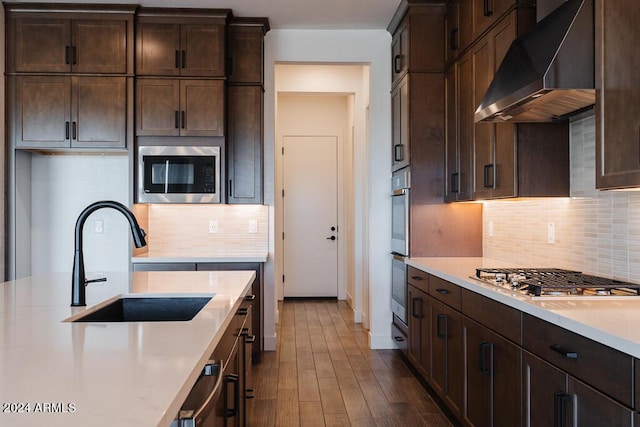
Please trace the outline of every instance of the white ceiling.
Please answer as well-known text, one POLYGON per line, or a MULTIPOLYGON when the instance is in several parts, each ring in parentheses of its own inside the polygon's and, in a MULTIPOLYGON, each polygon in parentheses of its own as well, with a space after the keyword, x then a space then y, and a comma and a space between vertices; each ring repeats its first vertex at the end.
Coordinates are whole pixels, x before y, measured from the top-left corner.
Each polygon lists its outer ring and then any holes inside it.
MULTIPOLYGON (((92 0, 84 2, 71 0, 64 2, 79 3, 122 3, 138 4, 142 6, 165 7, 225 8, 233 10, 234 16, 268 17, 272 29, 386 29, 401 0, 139 0, 92 0)), ((60 0, 18 0, 24 2, 43 2, 60 3, 60 0)))

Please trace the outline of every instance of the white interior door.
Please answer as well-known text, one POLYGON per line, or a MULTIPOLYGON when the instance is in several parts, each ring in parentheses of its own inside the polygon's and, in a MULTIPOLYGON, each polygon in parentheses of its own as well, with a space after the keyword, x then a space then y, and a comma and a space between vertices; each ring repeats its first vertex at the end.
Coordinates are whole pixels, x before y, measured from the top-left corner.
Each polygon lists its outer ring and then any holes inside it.
POLYGON ((337 189, 337 151, 338 141, 336 136, 284 136, 283 141, 283 165, 284 211, 283 219, 284 277, 284 297, 337 297, 338 270, 337 189))

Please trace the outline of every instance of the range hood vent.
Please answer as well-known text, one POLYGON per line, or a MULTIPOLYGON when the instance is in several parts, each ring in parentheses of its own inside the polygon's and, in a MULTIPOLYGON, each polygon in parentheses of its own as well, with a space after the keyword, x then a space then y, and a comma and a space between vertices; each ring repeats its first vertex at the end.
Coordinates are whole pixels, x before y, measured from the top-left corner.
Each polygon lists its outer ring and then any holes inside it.
POLYGON ((507 53, 475 114, 475 121, 496 122, 547 122, 566 119, 571 114, 582 110, 595 104, 594 70, 595 66, 594 33, 594 15, 593 0, 568 0, 543 19, 530 31, 512 43, 507 53))

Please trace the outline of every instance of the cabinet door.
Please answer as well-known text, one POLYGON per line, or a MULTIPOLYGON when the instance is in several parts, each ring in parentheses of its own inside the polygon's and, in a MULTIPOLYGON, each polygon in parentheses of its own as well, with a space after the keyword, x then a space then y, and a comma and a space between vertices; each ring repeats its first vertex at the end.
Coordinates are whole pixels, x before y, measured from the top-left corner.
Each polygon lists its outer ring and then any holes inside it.
POLYGON ((511 7, 517 3, 525 3, 525 1, 515 0, 473 0, 473 30, 474 38, 479 36, 492 25, 511 7))
POLYGON ((392 94, 392 171, 398 170, 410 164, 410 154, 409 113, 409 85, 408 78, 406 75, 394 90, 392 94))
POLYGON ((71 110, 70 99, 70 78, 66 76, 20 76, 16 78, 15 103, 15 143, 17 148, 68 148, 70 144, 70 114, 71 110))
POLYGON ((432 386, 452 411, 456 417, 461 417, 462 411, 464 376, 463 343, 462 334, 462 321, 460 313, 431 298, 431 338, 432 360, 430 377, 432 386))
POLYGON ((180 70, 180 76, 200 76, 221 77, 225 77, 225 58, 224 54, 225 38, 225 28, 221 25, 216 25, 182 24, 180 32, 181 47, 180 58, 181 67, 180 70))
POLYGON ((136 27, 136 75, 160 75, 178 76, 180 72, 180 26, 177 24, 159 23, 138 23, 136 27))
POLYGON ((554 415, 559 415, 559 405, 564 404, 569 397, 567 393, 567 375, 563 372, 528 352, 523 351, 522 392, 523 403, 522 410, 523 417, 522 426, 543 427, 560 425, 554 415))
POLYGON ((221 80, 180 80, 180 136, 224 136, 224 82, 221 80))
POLYGON ((119 73, 123 74, 127 72, 127 21, 121 20, 75 20, 72 27, 72 44, 71 53, 72 71, 80 73, 119 73))
POLYGON ((395 33, 392 40, 392 87, 394 87, 406 73, 408 68, 409 31, 409 27, 407 23, 403 23, 395 33))
MULTIPOLYGON (((516 147, 515 143, 516 133, 515 125, 510 123, 475 123, 475 145, 474 150, 475 162, 474 198, 479 199, 490 198, 513 197, 517 195, 516 182, 516 147)), ((475 88, 474 93, 474 114, 475 106, 479 105, 510 45, 516 36, 516 11, 502 20, 499 24, 477 43, 473 50, 475 88)))
POLYGON ((633 411, 618 403, 608 397, 579 381, 569 376, 568 387, 568 394, 572 399, 567 403, 568 408, 564 410, 569 415, 566 425, 583 426, 591 425, 594 426, 612 426, 629 427, 633 426, 633 411), (576 406, 570 410, 572 404, 576 406), (571 415, 576 417, 573 421, 571 415))
POLYGON ((640 55, 630 55, 625 47, 630 45, 640 38, 639 12, 637 0, 622 0, 612 3, 601 0, 595 0, 596 39, 596 65, 595 69, 596 85, 596 126, 596 188, 601 189, 621 188, 640 186, 640 105, 637 101, 640 97, 640 55))
POLYGON ((72 77, 72 105, 71 148, 126 148, 126 77, 72 77))
POLYGON ((15 71, 20 72, 69 72, 71 60, 70 40, 71 36, 71 24, 69 20, 65 19, 20 18, 15 20, 15 71))
POLYGON ((469 319, 464 319, 464 331, 466 355, 466 395, 464 412, 463 416, 466 423, 473 426, 495 426, 514 427, 520 424, 520 399, 521 385, 520 381, 521 363, 521 349, 493 332, 469 319))
POLYGON ((261 26, 257 27, 230 26, 228 30, 228 40, 229 58, 227 78, 229 83, 249 83, 262 84, 263 80, 263 30, 261 26))
POLYGON ((408 307, 409 312, 408 319, 408 327, 409 331, 407 356, 412 363, 423 375, 428 376, 430 360, 429 329, 430 318, 429 307, 429 299, 427 294, 413 286, 408 285, 408 307))
POLYGON ((180 118, 179 104, 180 98, 180 82, 177 80, 165 79, 136 79, 136 134, 140 136, 179 136, 180 118))
POLYGON ((469 55, 465 55, 456 65, 458 67, 456 87, 458 102, 458 115, 459 119, 458 130, 459 181, 458 188, 457 200, 462 201, 471 200, 472 196, 473 168, 472 164, 473 158, 474 134, 474 111, 473 88, 474 84, 473 79, 473 64, 469 55))
POLYGON ((459 0, 453 0, 448 3, 445 18, 445 62, 450 62, 456 57, 459 51, 460 45, 459 13, 459 0))
POLYGON ((445 202, 455 201, 459 192, 459 169, 458 146, 458 124, 457 111, 456 88, 456 65, 452 65, 445 74, 445 153, 445 202))
POLYGON ((227 203, 262 203, 262 86, 230 86, 227 93, 228 97, 228 123, 227 158, 228 194, 227 203))

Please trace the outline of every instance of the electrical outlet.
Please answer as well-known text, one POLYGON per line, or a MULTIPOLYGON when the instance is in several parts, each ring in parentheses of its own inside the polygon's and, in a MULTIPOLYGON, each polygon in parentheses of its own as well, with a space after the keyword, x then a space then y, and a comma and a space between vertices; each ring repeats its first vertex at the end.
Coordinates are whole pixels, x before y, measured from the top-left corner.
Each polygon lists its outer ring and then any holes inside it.
POLYGON ((258 232, 258 224, 257 220, 253 219, 254 220, 249 220, 249 226, 248 233, 251 234, 257 234, 258 232))
POLYGON ((489 221, 488 228, 488 237, 492 238, 494 235, 494 225, 493 221, 489 221))
POLYGON ((210 219, 209 224, 209 233, 218 233, 218 221, 214 219, 210 219))
POLYGON ((548 231, 548 241, 547 239, 548 244, 555 244, 555 225, 553 222, 549 222, 548 225, 547 229, 548 231))
POLYGON ((104 221, 102 220, 95 220, 94 223, 94 232, 97 234, 103 234, 104 232, 104 221))

